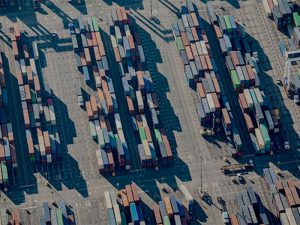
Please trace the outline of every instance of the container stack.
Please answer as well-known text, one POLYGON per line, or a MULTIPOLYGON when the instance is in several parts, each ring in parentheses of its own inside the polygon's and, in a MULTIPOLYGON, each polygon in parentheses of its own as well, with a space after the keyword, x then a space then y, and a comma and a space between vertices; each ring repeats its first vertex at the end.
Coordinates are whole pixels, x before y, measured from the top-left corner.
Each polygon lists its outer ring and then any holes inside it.
POLYGON ((89 120, 89 125, 92 137, 97 142, 99 147, 96 151, 96 155, 99 171, 115 174, 116 168, 130 170, 130 160, 127 142, 126 142, 120 117, 118 113, 118 105, 112 80, 104 47, 97 19, 95 17, 87 19, 85 23, 80 15, 77 20, 69 27, 78 68, 82 71, 85 81, 90 85, 94 79, 97 92, 97 97, 91 95, 89 100, 85 102, 85 107, 89 120))
POLYGON ((299 12, 294 12, 293 15, 294 28, 292 29, 294 29, 292 34, 292 38, 294 42, 294 45, 298 47, 299 47, 300 43, 300 17, 298 13, 299 12))
POLYGON ((114 191, 107 191, 104 193, 106 206, 107 207, 108 221, 109 225, 133 224, 138 224, 143 225, 145 224, 142 206, 138 192, 138 187, 133 183, 129 185, 126 185, 124 189, 120 190, 117 195, 118 202, 114 191))
POLYGON ((69 212, 65 202, 64 200, 60 201, 57 208, 50 208, 47 202, 44 202, 43 205, 43 212, 41 216, 40 217, 40 225, 52 224, 63 225, 71 225, 75 224, 73 213, 69 212))
POLYGON ((257 197, 256 193, 253 191, 252 187, 248 187, 247 190, 245 190, 238 194, 235 200, 236 202, 237 210, 231 215, 230 216, 230 221, 232 225, 237 225, 258 224, 263 224, 267 225, 270 224, 269 220, 267 216, 266 211, 261 202, 257 197))
POLYGON ((300 181, 295 178, 291 178, 287 179, 277 175, 276 172, 269 168, 265 168, 263 171, 263 175, 271 198, 276 211, 276 215, 280 220, 283 225, 290 224, 300 224, 300 197, 299 193, 300 189, 300 181))
POLYGON ((12 102, 9 103, 7 91, 7 86, 6 88, 7 83, 5 77, 2 58, 0 53, 0 125, 0 164, 0 188, 7 186, 9 182, 8 173, 8 169, 9 167, 13 168, 17 168, 17 164, 14 135, 12 127, 11 118, 9 113, 8 104, 12 104, 12 102))
POLYGON ((42 163, 51 163, 61 159, 61 155, 60 140, 56 124, 56 119, 54 105, 54 101, 51 89, 44 83, 45 90, 42 90, 39 76, 37 70, 36 61, 33 56, 26 43, 25 37, 20 32, 17 24, 15 23, 13 28, 11 28, 11 38, 14 55, 16 60, 15 62, 16 72, 22 108, 28 151, 30 157, 30 161, 37 164, 42 163))
POLYGON ((173 154, 165 131, 161 124, 159 116, 159 106, 156 94, 153 86, 153 82, 149 72, 143 69, 143 64, 145 61, 144 53, 137 28, 133 19, 123 7, 119 7, 112 10, 111 17, 108 18, 108 22, 110 30, 110 37, 115 57, 117 63, 128 108, 133 129, 139 142, 137 149, 142 167, 157 167, 158 157, 161 161, 163 165, 168 165, 172 163, 173 154))
POLYGON ((273 106, 268 96, 265 95, 263 91, 260 90, 260 84, 258 76, 259 69, 257 65, 257 59, 251 50, 244 31, 241 25, 236 22, 233 16, 217 16, 218 20, 213 25, 217 37, 224 57, 226 66, 230 74, 230 78, 234 89, 237 94, 238 100, 243 113, 245 122, 252 141, 256 154, 264 154, 270 152, 271 148, 271 137, 279 133, 280 121, 279 110, 273 106))
POLYGON ((232 135, 232 118, 230 113, 222 100, 224 93, 221 88, 217 66, 211 52, 207 37, 204 29, 203 22, 195 6, 189 1, 187 1, 187 6, 182 6, 181 13, 181 17, 178 22, 173 24, 172 27, 177 47, 185 69, 185 75, 189 86, 195 88, 197 92, 198 98, 197 106, 196 106, 200 123, 203 128, 202 130, 202 134, 207 136, 206 130, 215 130, 217 123, 221 122, 226 135, 232 135))
POLYGON ((268 17, 272 17, 273 18, 275 23, 278 30, 282 30, 287 28, 288 26, 292 24, 294 7, 296 4, 296 0, 262 0, 263 6, 266 13, 268 17))

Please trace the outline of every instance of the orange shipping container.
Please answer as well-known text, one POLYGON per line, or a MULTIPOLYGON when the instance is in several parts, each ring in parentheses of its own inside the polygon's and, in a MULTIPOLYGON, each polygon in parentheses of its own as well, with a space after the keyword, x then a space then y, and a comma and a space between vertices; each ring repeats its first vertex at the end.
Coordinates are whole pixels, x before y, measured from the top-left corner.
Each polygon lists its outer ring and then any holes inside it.
POLYGON ((5 152, 3 144, 3 140, 0 140, 0 161, 4 161, 5 159, 5 152))
POLYGON ((249 132, 251 133, 254 132, 254 126, 250 116, 248 115, 250 114, 244 113, 244 117, 245 121, 248 131, 249 132))
POLYGON ((211 58, 210 60, 209 56, 206 55, 205 58, 207 65, 209 70, 212 71, 213 69, 211 62, 211 58))
POLYGON ((251 65, 246 65, 246 68, 249 76, 250 82, 253 86, 255 83, 255 76, 252 69, 251 65))
POLYGON ((102 41, 101 37, 99 32, 96 32, 95 35, 98 46, 103 44, 102 41))
POLYGON ((298 206, 300 205, 300 199, 297 191, 294 185, 294 180, 290 180, 292 179, 288 180, 288 184, 290 188, 292 195, 295 201, 295 205, 298 206))
POLYGON ((124 7, 123 6, 121 10, 123 22, 126 24, 128 23, 128 20, 127 13, 124 7))
POLYGON ((48 131, 44 131, 43 134, 45 149, 47 154, 51 154, 51 148, 49 135, 48 131))
POLYGON ((105 52, 105 50, 103 44, 104 43, 98 45, 99 49, 99 52, 101 56, 102 57, 106 55, 105 52))
POLYGON ((207 44, 209 43, 208 40, 207 36, 205 32, 205 30, 201 30, 202 37, 206 45, 207 44))
POLYGON ((137 75, 138 87, 139 90, 143 90, 145 85, 143 77, 143 72, 141 71, 137 71, 137 75))
POLYGON ((238 96, 240 104, 241 107, 243 112, 244 112, 248 111, 248 107, 245 97, 243 93, 240 93, 238 96))
POLYGON ((211 93, 212 98, 216 109, 218 112, 221 108, 221 107, 216 93, 211 93))
POLYGON ((99 72, 100 77, 103 79, 105 78, 106 74, 105 75, 105 70, 104 69, 100 69, 99 72))
POLYGON ((131 51, 134 51, 135 49, 134 41, 132 35, 129 35, 128 38, 129 46, 131 51))
MULTIPOLYGON (((273 11, 274 3, 273 5, 273 0, 267 0, 269 6, 271 10, 272 11, 273 11)), ((278 4, 278 3, 277 2, 277 4, 278 4)))
POLYGON ((91 106, 91 104, 88 100, 85 104, 88 117, 89 117, 89 120, 92 120, 93 118, 93 114, 91 106))
POLYGON ((205 59, 205 57, 206 56, 202 55, 200 56, 199 57, 200 61, 202 65, 204 71, 207 71, 208 69, 207 63, 205 59))
POLYGON ((84 53, 86 61, 86 62, 89 66, 91 63, 91 59, 90 52, 88 48, 84 48, 84 53))
POLYGON ((215 89, 215 90, 218 96, 219 95, 221 94, 221 92, 220 88, 217 78, 213 77, 212 79, 215 89))
POLYGON ((91 95, 90 99, 91 107, 93 114, 94 115, 98 114, 97 113, 97 105, 95 96, 91 95))
POLYGON ((191 46, 192 53, 194 57, 199 56, 196 45, 194 44, 196 43, 191 43, 190 48, 191 46))
POLYGON ((128 96, 126 96, 127 105, 128 105, 129 112, 132 116, 134 113, 134 107, 132 99, 128 96))
POLYGON ((187 36, 185 32, 182 32, 180 33, 181 35, 182 42, 184 46, 189 46, 189 42, 187 36))
POLYGON ((153 207, 153 211, 155 219, 156 225, 161 225, 163 224, 160 212, 160 209, 158 205, 156 205, 153 207))
POLYGON ((168 196, 165 196, 163 199, 163 201, 165 205, 168 216, 171 217, 173 216, 173 212, 170 200, 168 196))
POLYGON ((229 127, 231 124, 231 122, 227 108, 222 108, 222 114, 225 124, 226 127, 229 127))
POLYGON ((294 206, 296 205, 290 189, 291 188, 285 187, 287 188, 284 188, 285 195, 287 199, 289 206, 293 207, 294 206))
POLYGON ((34 155, 34 148, 32 136, 27 136, 27 141, 28 151, 30 155, 34 155))
POLYGON ((115 58, 117 62, 121 62, 121 58, 118 47, 115 47, 113 48, 114 52, 115 58))
POLYGON ((149 143, 153 142, 152 141, 151 133, 149 127, 144 127, 145 132, 147 141, 149 143))
POLYGON ((185 50, 189 61, 193 61, 194 59, 190 46, 185 46, 185 50))
POLYGON ((126 185, 125 187, 127 196, 129 203, 133 202, 134 201, 131 187, 130 185, 126 185))
POLYGON ((214 28, 216 35, 218 39, 221 38, 222 38, 222 34, 220 29, 218 25, 214 24, 214 28))
POLYGON ((27 71, 27 76, 28 82, 29 84, 33 84, 34 79, 33 81, 33 75, 32 71, 31 66, 28 66, 26 67, 27 71))
POLYGON ((282 190, 283 192, 284 188, 282 183, 279 179, 277 182, 276 180, 275 186, 277 190, 281 192, 282 190))
POLYGON ((105 98, 108 110, 109 113, 112 113, 113 111, 113 104, 111 95, 108 91, 108 93, 103 93, 105 94, 105 98))
POLYGON ((116 9, 118 20, 121 24, 123 22, 122 13, 120 8, 118 8, 116 9))
POLYGON ((30 123, 28 111, 29 110, 25 109, 23 110, 24 122, 26 128, 30 128, 30 123))
POLYGON ((14 30, 15 36, 17 40, 20 40, 21 36, 20 30, 18 24, 16 23, 14 23, 14 30))
POLYGON ((100 55, 98 46, 94 46, 93 48, 95 56, 96 61, 100 61, 101 60, 101 56, 100 55))
POLYGON ((197 29, 199 26, 199 22, 195 13, 196 12, 191 12, 190 14, 194 25, 197 29))
POLYGON ((230 217, 230 221, 232 225, 239 225, 239 223, 237 218, 233 213, 230 217))
POLYGON ((38 76, 34 76, 34 85, 35 91, 36 91, 39 96, 41 92, 40 84, 38 76))
POLYGON ((239 63, 236 52, 235 51, 231 51, 230 56, 234 65, 235 68, 237 65, 239 65, 239 63))
POLYGON ((18 85, 20 86, 24 85, 23 78, 21 71, 18 71, 17 74, 18 85))
POLYGON ((205 92, 203 86, 203 84, 201 83, 197 83, 196 86, 198 97, 199 98, 205 98, 206 97, 205 92))
POLYGON ((136 203, 137 202, 140 200, 138 193, 138 189, 136 184, 134 183, 132 183, 131 186, 131 188, 133 196, 133 199, 136 203))
POLYGON ((195 42, 199 41, 199 37, 197 31, 195 27, 192 27, 191 30, 193 37, 195 42))
POLYGON ((24 85, 24 88, 26 100, 29 104, 31 101, 31 96, 30 89, 29 85, 24 85))
POLYGON ((122 205, 126 208, 129 206, 129 202, 126 194, 126 191, 123 189, 120 193, 122 201, 122 205))
POLYGON ((15 41, 12 42, 12 47, 15 59, 19 59, 19 53, 17 45, 17 42, 15 41))

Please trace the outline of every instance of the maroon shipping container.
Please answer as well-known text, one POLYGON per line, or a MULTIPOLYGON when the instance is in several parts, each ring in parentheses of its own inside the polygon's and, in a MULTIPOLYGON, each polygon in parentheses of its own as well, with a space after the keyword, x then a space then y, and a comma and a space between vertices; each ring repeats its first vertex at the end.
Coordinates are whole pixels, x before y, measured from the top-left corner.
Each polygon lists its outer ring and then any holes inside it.
POLYGON ((234 66, 235 67, 239 65, 239 61, 237 57, 236 51, 231 51, 230 55, 232 62, 234 66))
POLYGON ((156 205, 153 207, 153 211, 155 219, 156 225, 161 225, 163 224, 162 219, 160 212, 160 209, 158 205, 156 205))
POLYGON ((218 25, 214 24, 214 26, 213 24, 216 35, 218 39, 222 38, 222 34, 220 29, 218 25))
POLYGON ((93 45, 91 34, 92 33, 87 32, 86 35, 86 36, 88 47, 92 47, 93 45))
POLYGON ((203 86, 203 84, 201 83, 197 83, 196 86, 196 88, 199 100, 201 98, 205 98, 206 97, 205 92, 203 86))
POLYGON ((134 202, 132 191, 131 186, 130 185, 126 185, 125 188, 127 196, 129 203, 134 202))
POLYGON ((243 112, 247 112, 248 111, 248 107, 245 97, 243 93, 239 93, 238 98, 239 98, 239 102, 243 112))
POLYGON ((9 147, 10 145, 10 150, 12 159, 12 163, 15 164, 17 164, 17 160, 15 146, 14 144, 10 144, 9 147))
POLYGON ((246 65, 246 67, 249 77, 251 86, 255 85, 255 76, 253 71, 251 65, 246 65))
POLYGON ((133 196, 133 200, 136 202, 137 202, 141 199, 139 197, 137 185, 134 183, 133 183, 129 186, 131 186, 131 188, 133 196))
POLYGON ((0 161, 5 161, 5 152, 3 144, 3 140, 0 140, 0 161))
POLYGON ((189 46, 189 42, 187 36, 185 32, 180 32, 183 45, 185 46, 189 46))
POLYGON ((0 79, 1 87, 5 87, 6 85, 5 77, 4 72, 4 71, 1 67, 0 72, 0 79))
POLYGON ((128 96, 126 96, 127 105, 128 105, 129 112, 132 116, 134 113, 134 107, 132 99, 128 96))
POLYGON ((295 201, 292 195, 291 190, 290 188, 286 187, 284 189, 285 195, 287 199, 289 206, 293 207, 293 206, 297 205, 295 203, 295 201))
POLYGON ((143 123, 140 115, 136 115, 136 121, 138 128, 139 128, 143 127, 143 123))
POLYGON ((172 152, 169 141, 168 140, 165 130, 162 128, 160 129, 161 133, 162 139, 166 149, 168 160, 171 161, 173 157, 172 152))
POLYGON ((152 93, 152 98, 155 110, 156 109, 160 108, 159 107, 158 101, 157 98, 156 93, 152 93))
POLYGON ((191 50, 190 46, 185 46, 185 50, 189 61, 193 61, 194 59, 194 57, 191 50))
POLYGON ((47 154, 51 154, 51 148, 49 135, 48 131, 44 131, 43 134, 45 149, 47 154))
POLYGON ((254 131, 254 126, 250 116, 248 113, 244 113, 244 119, 249 133, 253 133, 254 131))
POLYGON ((197 31, 195 27, 192 27, 191 30, 193 37, 195 42, 199 41, 199 37, 197 31))
POLYGON ((91 32, 92 45, 95 46, 99 45, 97 44, 97 40, 96 37, 95 32, 91 32))
POLYGON ((89 120, 92 120, 93 118, 93 114, 90 101, 88 101, 85 103, 86 109, 86 110, 89 120))
POLYGON ((86 61, 86 62, 89 66, 91 63, 91 59, 90 52, 88 48, 84 48, 84 53, 86 61))
POLYGON ((23 49, 25 59, 29 59, 29 54, 28 50, 27 45, 24 44, 22 47, 23 49))
POLYGON ((193 12, 190 13, 194 26, 197 28, 199 27, 199 22, 195 13, 193 12))
POLYGON ((121 62, 121 57, 119 51, 120 50, 116 47, 114 48, 113 48, 116 61, 117 62, 121 62))

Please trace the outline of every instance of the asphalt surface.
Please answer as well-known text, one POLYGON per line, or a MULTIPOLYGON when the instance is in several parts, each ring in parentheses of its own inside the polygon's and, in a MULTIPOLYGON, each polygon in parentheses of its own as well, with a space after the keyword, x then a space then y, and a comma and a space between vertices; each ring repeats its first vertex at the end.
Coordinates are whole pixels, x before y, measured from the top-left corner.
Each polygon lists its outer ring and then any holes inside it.
MULTIPOLYGON (((297 176, 299 175, 298 163, 299 157, 296 151, 273 156, 262 156, 258 157, 244 156, 241 161, 253 159, 256 165, 255 171, 249 171, 245 176, 247 185, 234 185, 231 180, 220 171, 220 166, 224 165, 223 157, 228 157, 233 164, 237 162, 229 157, 230 146, 219 137, 212 140, 205 140, 200 134, 200 128, 195 107, 196 93, 189 88, 184 77, 179 55, 170 30, 171 24, 177 20, 176 14, 181 1, 152 0, 152 8, 157 10, 160 24, 149 20, 150 1, 132 1, 129 5, 126 1, 108 2, 87 0, 85 5, 53 2, 47 6, 43 4, 43 12, 32 16, 30 7, 19 12, 10 12, 0 17, 3 28, 0 34, 0 48, 7 56, 11 74, 15 75, 12 53, 6 36, 13 20, 18 19, 22 29, 27 31, 31 41, 38 41, 42 57, 38 64, 42 75, 55 94, 55 107, 62 144, 66 147, 62 163, 35 167, 29 163, 23 143, 22 119, 18 113, 20 106, 19 101, 13 101, 12 114, 15 121, 14 130, 18 137, 18 159, 19 169, 11 181, 14 186, 8 193, 1 193, 0 204, 9 209, 16 207, 20 208, 21 217, 25 224, 36 224, 41 212, 42 201, 58 201, 64 198, 73 208, 77 224, 107 224, 103 192, 107 190, 118 189, 132 181, 139 185, 143 203, 150 208, 161 199, 162 194, 159 188, 160 183, 165 183, 176 190, 179 182, 184 181, 197 201, 194 224, 221 224, 221 216, 216 198, 220 195, 227 201, 229 213, 234 210, 234 196, 248 185, 252 185, 262 197, 267 208, 271 207, 260 176, 263 168, 267 166, 269 161, 297 176), (100 25, 104 32, 102 36, 106 42, 107 27, 104 21, 106 17, 117 4, 127 6, 136 17, 147 62, 146 66, 152 76, 158 96, 163 120, 175 157, 174 166, 161 169, 158 173, 151 169, 141 170, 137 158, 134 136, 130 129, 128 118, 126 118, 125 102, 119 89, 120 85, 117 75, 113 77, 119 105, 126 130, 126 139, 130 147, 131 157, 134 161, 132 170, 113 177, 100 175, 97 170, 94 154, 97 144, 92 140, 88 126, 88 121, 85 111, 78 107, 75 84, 79 81, 83 89, 90 95, 94 91, 86 86, 82 76, 76 68, 74 55, 66 28, 68 21, 82 13, 88 12, 89 16, 96 16, 104 20, 100 25), (201 184, 217 205, 208 205, 199 199, 198 188, 201 184), (58 40, 53 42, 50 35, 54 29, 58 35, 58 40), (250 183, 248 179, 255 179, 255 184, 250 183), (26 213, 27 208, 31 213, 26 213)), ((259 36, 258 29, 267 29, 267 34, 272 37, 273 33, 270 22, 264 16, 261 4, 258 4, 260 10, 254 10, 256 1, 241 2, 241 9, 238 10, 226 3, 230 12, 235 13, 242 19, 243 13, 250 32, 259 36), (265 24, 262 28, 256 24, 265 24), (252 10, 250 15, 245 12, 252 10)), ((216 44, 212 45, 218 66, 222 71, 226 87, 232 86, 226 78, 227 73, 216 44)), ((278 52, 275 47, 270 53, 269 61, 277 66, 272 70, 282 69, 282 60, 277 56, 278 52)), ((231 106, 236 111, 234 116, 239 119, 240 111, 232 89, 227 88, 231 106)), ((243 122, 237 119, 244 143, 247 152, 249 143, 243 122)), ((276 40, 270 39, 264 40, 258 36, 258 42, 263 43, 272 41, 272 46, 266 45, 267 50, 276 44, 276 40)), ((11 97, 18 100, 18 92, 11 81, 11 97)), ((206 16, 205 4, 200 3, 200 15, 206 16)), ((117 73, 114 62, 110 60, 110 67, 113 74, 117 73)), ((210 42, 215 43, 214 34, 208 32, 210 42)), ((112 51, 107 51, 109 59, 113 59, 112 51)), ((216 1, 216 10, 220 3, 216 1)), ((282 99, 286 103, 287 99, 282 99)))

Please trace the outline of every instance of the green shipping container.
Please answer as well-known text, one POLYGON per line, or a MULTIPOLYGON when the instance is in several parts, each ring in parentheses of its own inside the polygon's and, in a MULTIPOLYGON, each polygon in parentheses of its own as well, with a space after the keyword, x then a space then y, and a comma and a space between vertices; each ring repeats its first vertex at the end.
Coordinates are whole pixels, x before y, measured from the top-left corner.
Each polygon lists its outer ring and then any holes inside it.
POLYGON ((96 17, 92 17, 92 21, 93 27, 95 32, 99 32, 99 27, 98 22, 96 17))
POLYGON ((36 92, 32 89, 30 89, 31 93, 31 99, 33 104, 35 104, 37 101, 36 96, 36 92))
POLYGON ((140 128, 139 129, 139 133, 141 141, 146 140, 147 140, 146 137, 145 131, 143 127, 142 127, 140 128))
POLYGON ((231 73, 231 77, 233 85, 235 89, 239 89, 240 88, 240 84, 241 84, 238 78, 238 76, 236 70, 233 70, 229 73, 231 73))
POLYGON ((35 162, 35 156, 30 156, 30 162, 33 162, 31 163, 35 162))
POLYGON ((108 132, 109 136, 110 143, 112 148, 115 148, 116 146, 116 140, 114 136, 113 132, 108 132))
POLYGON ((296 27, 299 27, 300 25, 300 17, 298 13, 296 12, 294 12, 293 15, 294 23, 296 27))
POLYGON ((59 207, 56 211, 56 214, 58 225, 64 225, 63 221, 63 217, 62 212, 60 208, 59 207))
POLYGON ((127 225, 125 213, 122 211, 121 213, 121 217, 122 225, 127 225))
POLYGON ((229 33, 230 32, 232 31, 232 27, 230 21, 229 16, 224 16, 224 20, 227 28, 229 33))
POLYGON ((160 131, 158 129, 154 129, 156 139, 158 142, 162 142, 162 139, 160 131))
POLYGON ((8 174, 6 162, 1 162, 1 166, 2 176, 3 182, 4 184, 8 184, 9 180, 8 179, 8 174))
POLYGON ((163 219, 163 224, 166 225, 171 225, 170 222, 169 217, 168 216, 164 216, 163 219))
POLYGON ((270 135, 269 137, 267 126, 264 124, 260 124, 260 130, 262 134, 265 144, 265 147, 267 151, 270 150, 270 142, 271 144, 270 135))
POLYGON ((103 135, 102 129, 99 130, 98 138, 98 142, 100 147, 103 148, 105 147, 105 143, 103 135))
POLYGON ((181 37, 177 37, 176 35, 175 39, 177 47, 179 50, 184 50, 184 47, 182 42, 181 37))

